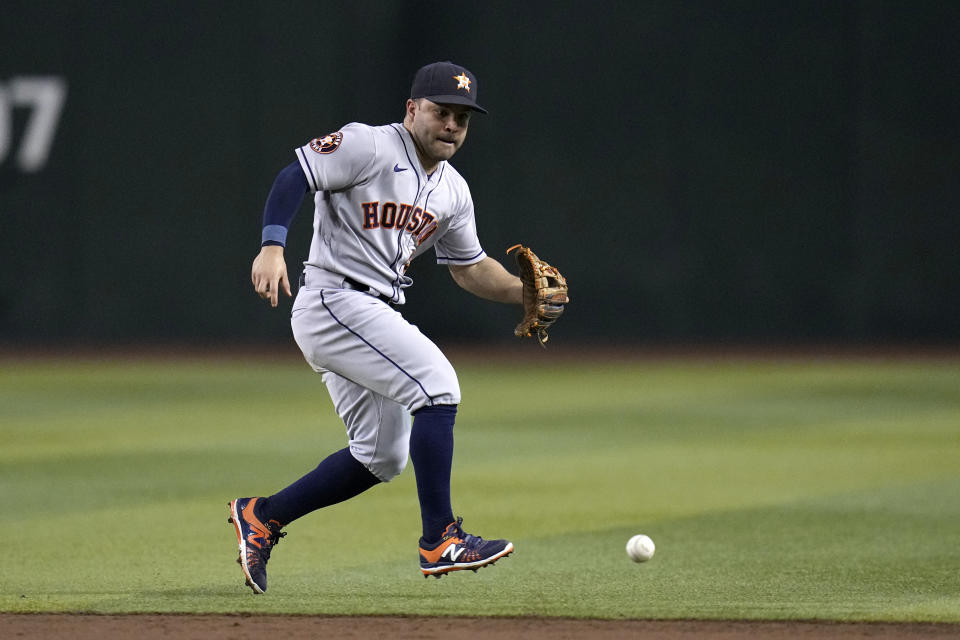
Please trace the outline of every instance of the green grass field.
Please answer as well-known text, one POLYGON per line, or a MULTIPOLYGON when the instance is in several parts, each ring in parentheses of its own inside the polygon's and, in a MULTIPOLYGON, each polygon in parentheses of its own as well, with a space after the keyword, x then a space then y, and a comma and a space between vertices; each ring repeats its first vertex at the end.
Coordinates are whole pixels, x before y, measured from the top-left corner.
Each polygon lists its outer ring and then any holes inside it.
POLYGON ((0 359, 0 486, 7 543, 0 579, 0 612, 242 612, 316 614, 536 615, 611 618, 799 619, 960 622, 960 360, 665 359, 530 366, 454 359, 464 392, 456 433, 454 507, 470 533, 513 539, 518 551, 495 567, 436 580, 420 577, 416 554, 419 520, 412 468, 389 484, 294 523, 271 559, 269 592, 256 597, 243 585, 225 503, 232 497, 272 493, 314 466, 346 441, 320 380, 299 360, 265 361, 237 356, 232 359, 0 359), (642 531, 657 541, 657 554, 648 564, 633 564, 623 550, 628 537, 642 531))

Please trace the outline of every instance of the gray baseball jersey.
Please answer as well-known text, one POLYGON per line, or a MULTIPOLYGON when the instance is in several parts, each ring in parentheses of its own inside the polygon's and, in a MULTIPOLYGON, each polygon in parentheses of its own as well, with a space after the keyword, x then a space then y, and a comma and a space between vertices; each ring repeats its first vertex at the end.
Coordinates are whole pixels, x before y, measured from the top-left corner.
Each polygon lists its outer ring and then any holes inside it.
POLYGON ((372 287, 395 303, 404 303, 403 289, 413 283, 405 272, 411 260, 433 247, 438 263, 469 265, 486 257, 477 237, 472 199, 466 182, 448 162, 441 162, 430 176, 421 169, 410 133, 400 123, 375 127, 352 122, 337 132, 313 140, 296 151, 315 197, 314 235, 306 265, 340 274, 372 287))

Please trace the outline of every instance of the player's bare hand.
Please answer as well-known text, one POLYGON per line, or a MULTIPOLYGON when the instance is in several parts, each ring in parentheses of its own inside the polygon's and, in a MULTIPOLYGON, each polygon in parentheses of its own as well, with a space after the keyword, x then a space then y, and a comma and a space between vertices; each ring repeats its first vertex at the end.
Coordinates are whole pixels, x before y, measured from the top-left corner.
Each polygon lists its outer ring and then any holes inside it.
POLYGON ((251 273, 252 283, 257 294, 262 298, 270 302, 271 307, 277 307, 279 299, 279 291, 282 289, 288 297, 292 297, 282 246, 271 245, 263 247, 253 263, 251 273))

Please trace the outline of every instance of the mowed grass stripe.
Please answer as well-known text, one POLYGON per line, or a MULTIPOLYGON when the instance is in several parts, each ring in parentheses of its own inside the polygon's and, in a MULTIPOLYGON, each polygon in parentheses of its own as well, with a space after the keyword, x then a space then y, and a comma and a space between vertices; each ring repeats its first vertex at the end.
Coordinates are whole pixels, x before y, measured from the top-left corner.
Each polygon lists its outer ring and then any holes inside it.
POLYGON ((469 530, 487 536, 508 536, 518 545, 516 555, 480 572, 424 581, 417 569, 415 547, 420 528, 412 470, 356 499, 295 522, 272 558, 269 594, 254 598, 241 583, 225 502, 232 497, 275 491, 345 444, 342 429, 318 378, 301 363, 201 359, 129 362, 108 360, 4 361, 0 367, 0 489, 7 500, 3 523, 23 535, 0 577, 0 611, 375 613, 463 615, 465 603, 478 615, 568 615, 589 617, 889 620, 960 621, 955 569, 960 558, 960 364, 947 361, 685 361, 591 362, 543 367, 457 362, 464 393, 456 435, 454 505, 469 530), (628 561, 622 546, 634 532, 649 533, 659 545, 655 559, 641 566, 628 561))

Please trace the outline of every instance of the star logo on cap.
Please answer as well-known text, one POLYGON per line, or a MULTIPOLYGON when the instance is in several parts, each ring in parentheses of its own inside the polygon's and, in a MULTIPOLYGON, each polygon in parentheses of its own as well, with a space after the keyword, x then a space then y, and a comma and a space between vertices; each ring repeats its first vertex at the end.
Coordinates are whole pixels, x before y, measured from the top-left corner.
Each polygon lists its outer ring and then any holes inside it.
POLYGON ((457 76, 453 76, 454 79, 458 81, 457 89, 465 89, 470 93, 470 87, 471 81, 462 71, 461 74, 457 76))

